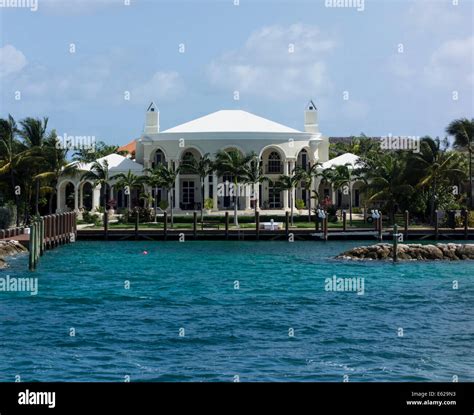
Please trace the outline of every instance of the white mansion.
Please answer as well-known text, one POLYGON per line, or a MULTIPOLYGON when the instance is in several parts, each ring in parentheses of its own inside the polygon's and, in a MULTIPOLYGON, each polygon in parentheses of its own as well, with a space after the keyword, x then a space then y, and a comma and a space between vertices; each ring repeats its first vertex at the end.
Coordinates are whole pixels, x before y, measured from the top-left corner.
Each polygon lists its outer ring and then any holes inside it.
MULTIPOLYGON (((155 104, 151 103, 147 110, 144 131, 140 138, 134 142, 135 160, 114 153, 97 161, 102 162, 107 159, 110 176, 110 197, 115 208, 127 207, 126 201, 122 190, 114 188, 114 175, 130 171, 137 175, 144 175, 144 169, 152 168, 160 163, 177 168, 184 160, 197 159, 208 153, 212 159, 219 150, 235 149, 243 154, 256 153, 262 162, 264 174, 270 179, 259 185, 258 193, 253 198, 249 195, 239 197, 238 206, 239 210, 251 210, 256 202, 260 209, 289 209, 290 198, 287 190, 280 191, 275 184, 281 175, 289 175, 297 166, 305 168, 317 162, 322 163, 322 169, 349 163, 353 166, 357 163, 357 156, 348 153, 329 161, 329 138, 319 131, 317 108, 311 100, 304 112, 304 131, 300 131, 241 110, 221 110, 161 132, 159 112, 155 104)), ((57 201, 57 211, 69 210, 95 209, 99 206, 101 189, 89 181, 82 180, 83 173, 92 168, 92 163, 78 165, 78 173, 73 177, 66 177, 58 184, 57 201)), ((200 177, 182 170, 177 178, 174 189, 174 208, 182 211, 199 209, 201 205, 200 177)), ((224 183, 230 178, 220 177, 215 173, 205 179, 204 198, 213 200, 213 210, 232 209, 232 198, 227 195, 218 194, 217 190, 219 183, 224 183)), ((320 197, 328 196, 340 206, 345 203, 348 196, 336 192, 326 183, 316 180, 312 187, 319 190, 320 197)), ((293 201, 300 199, 306 202, 308 196, 302 185, 295 189, 293 201)), ((158 189, 158 200, 171 200, 164 189, 158 189)), ((353 205, 358 207, 360 195, 355 185, 353 193, 353 205)), ((132 195, 135 205, 141 201, 135 191, 132 195)), ((149 189, 150 193, 154 193, 154 189, 149 189)))

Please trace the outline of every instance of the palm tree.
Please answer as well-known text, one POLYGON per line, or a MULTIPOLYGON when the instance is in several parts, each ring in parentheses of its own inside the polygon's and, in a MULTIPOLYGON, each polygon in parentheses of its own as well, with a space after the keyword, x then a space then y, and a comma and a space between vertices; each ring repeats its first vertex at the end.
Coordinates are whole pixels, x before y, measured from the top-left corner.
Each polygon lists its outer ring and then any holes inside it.
POLYGON ((255 155, 249 163, 245 167, 245 171, 243 177, 243 183, 250 185, 252 185, 253 189, 254 201, 254 213, 256 219, 259 200, 258 193, 258 189, 257 187, 259 184, 269 180, 269 178, 263 174, 263 167, 258 157, 255 155))
POLYGON ((221 177, 227 175, 231 176, 234 188, 233 196, 234 204, 234 224, 237 228, 239 226, 237 212, 238 206, 238 195, 239 183, 244 180, 246 173, 247 166, 255 156, 255 154, 242 155, 238 150, 232 149, 227 151, 219 151, 216 155, 214 166, 214 170, 217 171, 218 176, 221 177))
POLYGON ((294 210, 293 191, 299 183, 299 176, 292 174, 294 175, 282 175, 280 176, 276 185, 279 190, 288 190, 290 195, 291 220, 291 226, 295 225, 294 224, 294 210))
POLYGON ((16 168, 21 164, 24 155, 24 147, 16 138, 18 131, 16 123, 13 117, 9 114, 8 119, 0 119, 0 175, 8 174, 12 191, 14 196, 16 211, 16 226, 19 227, 20 222, 19 211, 20 199, 16 188, 17 182, 16 176, 17 174, 16 168))
POLYGON ((308 222, 311 222, 311 189, 313 182, 313 178, 320 176, 320 169, 321 163, 315 163, 308 168, 304 168, 299 166, 295 169, 295 174, 299 181, 303 183, 303 187, 306 191, 307 197, 308 220, 308 222))
POLYGON ((174 205, 173 190, 175 186, 176 181, 180 171, 180 167, 176 168, 172 167, 168 167, 162 164, 160 164, 152 170, 148 169, 147 171, 151 173, 147 180, 148 183, 155 186, 155 188, 161 187, 167 190, 170 200, 170 208, 171 216, 170 214, 171 228, 174 224, 173 214, 174 210, 174 205))
POLYGON ((200 180, 201 192, 201 222, 203 222, 204 197, 205 191, 205 180, 209 175, 213 173, 214 169, 213 163, 210 158, 209 153, 205 153, 198 161, 193 157, 185 160, 181 165, 181 169, 191 174, 195 174, 199 176, 200 180))
POLYGON ((163 186, 163 181, 161 172, 160 165, 154 168, 148 168, 143 171, 147 174, 144 179, 145 183, 154 189, 154 221, 157 221, 158 197, 158 189, 163 186))
POLYGON ((35 193, 35 211, 38 216, 39 213, 39 206, 40 184, 41 179, 36 177, 42 170, 45 162, 44 157, 43 147, 47 138, 46 134, 48 121, 46 117, 42 120, 29 117, 19 122, 22 128, 19 132, 20 136, 22 136, 29 151, 28 156, 28 163, 33 166, 35 172, 34 177, 36 190, 35 193))
POLYGON ((344 165, 335 166, 332 170, 330 179, 333 186, 337 189, 348 187, 349 203, 349 222, 352 226, 352 188, 354 183, 358 177, 358 175, 355 171, 353 166, 349 163, 344 165))
POLYGON ((474 207, 473 190, 472 156, 474 151, 473 135, 474 129, 474 119, 463 118, 452 121, 446 129, 446 133, 454 137, 454 147, 459 149, 468 150, 469 168, 469 205, 472 209, 474 207))
POLYGON ((437 207, 436 200, 440 186, 443 184, 450 184, 458 181, 465 177, 465 173, 462 168, 459 168, 460 162, 458 153, 454 152, 444 151, 441 147, 441 141, 437 139, 426 137, 422 139, 419 153, 413 155, 407 166, 407 171, 411 171, 420 174, 419 181, 416 188, 427 188, 430 196, 430 214, 431 222, 434 222, 434 213, 437 207))
POLYGON ((358 174, 364 174, 367 184, 363 186, 363 190, 367 190, 370 195, 368 202, 379 201, 385 201, 385 209, 389 212, 391 222, 393 223, 399 200, 409 197, 414 191, 414 187, 408 183, 406 173, 406 162, 400 155, 392 152, 378 154, 375 156, 364 160, 364 166, 358 170, 358 174))
POLYGON ((144 180, 145 180, 143 176, 138 176, 134 174, 130 170, 126 173, 121 173, 112 177, 117 180, 116 184, 117 188, 126 189, 128 190, 127 200, 128 212, 130 212, 132 208, 131 204, 132 192, 133 189, 139 189, 143 186, 144 180))
POLYGON ((47 184, 39 189, 48 192, 49 192, 48 209, 49 214, 53 214, 53 208, 52 206, 53 198, 57 191, 57 185, 61 176, 67 176, 74 175, 77 171, 77 163, 68 163, 67 158, 68 149, 61 148, 55 132, 46 140, 43 153, 46 162, 45 171, 35 175, 33 178, 35 181, 46 182, 47 184))
POLYGON ((109 169, 108 161, 103 159, 103 162, 95 161, 92 165, 90 170, 82 175, 81 180, 89 180, 93 182, 95 187, 99 185, 103 188, 102 197, 102 203, 104 207, 104 212, 103 216, 104 224, 104 228, 107 228, 107 223, 108 218, 107 213, 107 203, 109 200, 109 186, 108 184, 111 178, 110 176, 109 169))

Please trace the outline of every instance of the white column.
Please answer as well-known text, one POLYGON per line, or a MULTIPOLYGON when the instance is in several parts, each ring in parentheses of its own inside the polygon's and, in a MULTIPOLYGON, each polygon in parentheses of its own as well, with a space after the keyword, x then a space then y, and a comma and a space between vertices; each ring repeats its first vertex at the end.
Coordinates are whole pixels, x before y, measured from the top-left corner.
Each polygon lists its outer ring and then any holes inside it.
POLYGON ((79 209, 83 209, 83 196, 84 184, 80 183, 78 184, 79 190, 79 209))
POLYGON ((74 209, 77 213, 79 210, 79 184, 76 184, 74 187, 74 209))
POLYGON ((58 214, 61 210, 61 185, 58 185, 57 188, 57 204, 56 211, 58 214))
MULTIPOLYGON (((296 208, 295 204, 296 200, 296 188, 294 188, 291 190, 292 194, 292 199, 291 203, 293 204, 293 208, 296 208)), ((290 161, 289 164, 288 169, 289 167, 289 173, 292 177, 293 175, 293 170, 295 166, 295 161, 290 161)), ((291 209, 291 206, 290 207, 291 209)))
MULTIPOLYGON (((180 205, 180 174, 178 174, 176 178, 175 185, 175 208, 179 209, 180 205)), ((178 168, 179 164, 179 163, 177 160, 175 163, 176 168, 178 168)))
POLYGON ((216 173, 213 173, 213 209, 216 210, 218 209, 218 198, 217 194, 218 182, 218 177, 216 173))
POLYGON ((245 186, 244 190, 245 200, 245 210, 250 210, 251 208, 251 202, 250 197, 251 193, 252 185, 243 185, 245 186))
MULTIPOLYGON (((284 190, 283 193, 283 208, 284 210, 288 210, 289 206, 289 200, 288 202, 289 196, 289 192, 288 190, 284 190)), ((284 175, 288 175, 289 173, 289 163, 285 158, 284 163, 284 169, 283 173, 284 175)))
MULTIPOLYGON (((204 203, 207 198, 209 198, 209 175, 207 175, 204 180, 204 200, 201 201, 201 202, 204 208, 204 203)), ((201 198, 201 193, 200 196, 201 198)))
POLYGON ((92 207, 92 211, 95 211, 100 205, 100 197, 101 185, 99 185, 93 188, 92 207))
POLYGON ((336 205, 336 202, 335 197, 336 193, 334 188, 332 184, 331 185, 331 200, 334 205, 336 205))

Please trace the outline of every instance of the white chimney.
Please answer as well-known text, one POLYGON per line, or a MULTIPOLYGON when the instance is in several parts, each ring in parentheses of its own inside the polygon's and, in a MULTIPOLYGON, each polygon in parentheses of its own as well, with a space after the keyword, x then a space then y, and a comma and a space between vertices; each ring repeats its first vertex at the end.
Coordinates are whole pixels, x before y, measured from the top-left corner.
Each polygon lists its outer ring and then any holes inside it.
POLYGON ((306 107, 304 115, 304 126, 305 132, 316 133, 320 132, 319 131, 318 116, 318 112, 316 107, 312 100, 311 100, 306 107))
POLYGON ((160 129, 159 122, 159 111, 156 106, 154 102, 152 102, 149 106, 146 113, 146 120, 144 132, 146 134, 158 134, 160 129))

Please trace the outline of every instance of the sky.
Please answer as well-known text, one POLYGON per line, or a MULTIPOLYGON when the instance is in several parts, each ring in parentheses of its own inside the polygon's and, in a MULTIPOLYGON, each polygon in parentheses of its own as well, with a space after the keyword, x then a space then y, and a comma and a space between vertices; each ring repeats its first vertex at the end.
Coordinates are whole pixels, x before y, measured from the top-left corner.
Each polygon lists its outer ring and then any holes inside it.
POLYGON ((446 126, 457 117, 474 117, 474 0, 170 0, 17 0, 31 7, 12 7, 15 0, 0 0, 0 118, 12 114, 17 121, 27 117, 49 117, 49 125, 60 135, 93 136, 110 144, 124 144, 142 134, 147 105, 153 100, 159 108, 161 131, 221 109, 242 109, 302 131, 305 106, 311 98, 318 106, 320 131, 329 136, 371 135, 444 136, 446 126))

